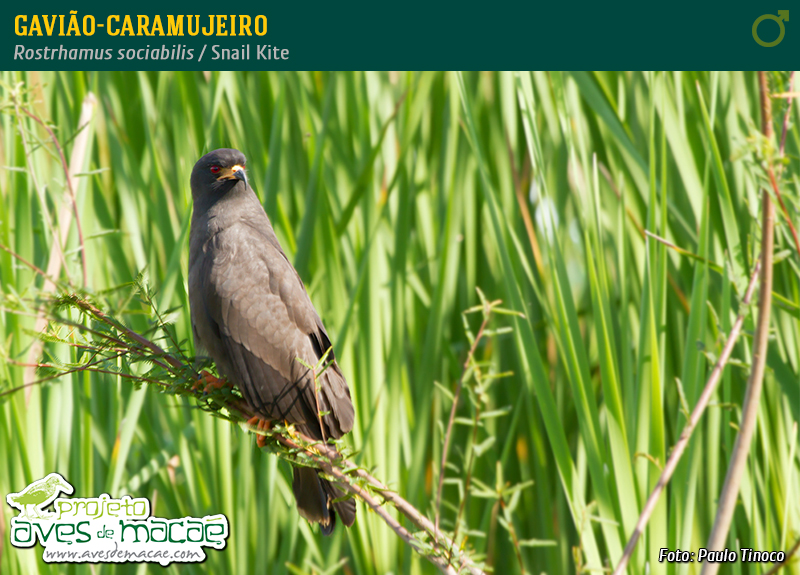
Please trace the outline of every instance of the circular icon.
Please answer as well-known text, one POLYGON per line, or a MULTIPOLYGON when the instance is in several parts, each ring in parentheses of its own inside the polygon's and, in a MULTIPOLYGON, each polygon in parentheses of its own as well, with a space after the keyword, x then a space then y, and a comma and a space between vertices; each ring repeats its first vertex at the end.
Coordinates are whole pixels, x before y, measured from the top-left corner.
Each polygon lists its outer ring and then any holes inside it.
POLYGON ((764 47, 773 47, 779 44, 783 40, 785 33, 785 27, 784 22, 789 20, 789 10, 779 10, 777 16, 772 14, 765 14, 756 19, 752 28, 752 34, 755 41, 760 45, 764 47), (760 39, 757 30, 760 23, 765 20, 773 20, 779 25, 780 31, 778 38, 770 42, 766 42, 760 39))

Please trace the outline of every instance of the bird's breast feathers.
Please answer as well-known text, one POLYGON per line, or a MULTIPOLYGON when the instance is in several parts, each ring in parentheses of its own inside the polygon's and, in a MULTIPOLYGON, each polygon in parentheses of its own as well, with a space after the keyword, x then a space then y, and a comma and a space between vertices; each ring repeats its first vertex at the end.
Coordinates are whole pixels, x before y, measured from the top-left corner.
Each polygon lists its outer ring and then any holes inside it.
MULTIPOLYGON (((207 267, 199 272, 205 285, 206 305, 214 309, 215 320, 221 323, 232 338, 255 353, 262 347, 286 349, 297 338, 305 339, 316 327, 318 317, 299 277, 275 240, 271 240, 246 223, 240 222, 217 232, 208 238, 203 249, 207 267)), ((304 348, 305 341, 297 341, 299 347, 304 348)), ((297 353, 300 349, 292 349, 290 353, 297 353)))

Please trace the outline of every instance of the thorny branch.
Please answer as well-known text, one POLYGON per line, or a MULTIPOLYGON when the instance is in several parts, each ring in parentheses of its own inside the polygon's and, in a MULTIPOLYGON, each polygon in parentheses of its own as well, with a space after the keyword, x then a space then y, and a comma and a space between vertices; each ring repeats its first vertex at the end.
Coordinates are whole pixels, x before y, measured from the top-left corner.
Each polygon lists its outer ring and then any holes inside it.
MULTIPOLYGON (((451 541, 447 541, 445 546, 448 550, 448 565, 452 562, 454 555, 453 542, 457 541, 462 518, 471 489, 473 465, 476 457, 477 435, 481 417, 483 400, 486 385, 492 380, 511 375, 506 373, 489 376, 484 375, 481 365, 475 358, 477 347, 484 338, 504 332, 505 330, 488 330, 487 328, 493 313, 519 315, 523 314, 501 308, 501 300, 488 301, 480 289, 476 289, 481 303, 463 312, 462 318, 470 346, 452 400, 452 405, 444 438, 435 505, 434 535, 439 533, 441 499, 452 433, 461 394, 465 383, 474 380, 474 384, 467 388, 474 394, 474 414, 472 420, 472 428, 471 443, 465 471, 464 494, 458 508, 451 541), (468 323, 467 315, 481 311, 483 318, 477 333, 473 335, 468 323)), ((512 529, 510 529, 513 544, 519 557, 519 547, 512 529)), ((520 558, 520 567, 524 572, 524 567, 520 558)), ((437 537, 434 543, 438 546, 440 542, 437 537)))
POLYGON ((477 337, 474 340, 468 353, 462 369, 462 374, 458 381, 454 395, 446 431, 444 438, 436 498, 435 509, 435 527, 438 531, 440 516, 441 499, 445 475, 445 471, 452 431, 461 392, 465 376, 472 361, 475 352, 490 318, 490 314, 486 313, 479 329, 477 337))
MULTIPOLYGON (((214 415, 238 423, 243 423, 257 415, 231 387, 225 387, 207 394, 196 383, 202 379, 200 371, 189 358, 167 352, 153 340, 127 327, 81 294, 67 293, 50 299, 35 311, 46 316, 52 325, 70 329, 69 339, 61 338, 56 330, 41 335, 44 340, 63 342, 89 353, 90 357, 79 365, 60 365, 56 362, 36 363, 35 367, 50 373, 36 382, 3 392, 0 396, 74 372, 89 371, 120 376, 136 383, 156 386, 162 392, 191 397, 200 402, 200 407, 214 415), (142 375, 118 368, 116 360, 125 356, 132 363, 147 363, 154 367, 142 375), (56 315, 54 309, 69 308, 78 311, 90 320, 83 323, 56 315), (87 340, 79 343, 72 341, 77 333, 82 333, 87 340)), ((315 441, 290 427, 274 426, 268 430, 247 427, 253 432, 266 436, 268 448, 279 456, 296 464, 315 466, 339 484, 342 489, 360 499, 371 509, 406 543, 446 574, 468 573, 472 575, 484 575, 483 567, 409 502, 367 471, 341 456, 334 440, 327 443, 315 441), (414 534, 391 515, 385 506, 388 501, 420 531, 414 534), (442 541, 444 550, 432 545, 429 541, 442 541)), ((145 299, 152 304, 149 294, 145 293, 145 299)), ((147 291, 140 283, 139 291, 147 291)), ((159 327, 163 327, 163 321, 159 318, 159 327)))

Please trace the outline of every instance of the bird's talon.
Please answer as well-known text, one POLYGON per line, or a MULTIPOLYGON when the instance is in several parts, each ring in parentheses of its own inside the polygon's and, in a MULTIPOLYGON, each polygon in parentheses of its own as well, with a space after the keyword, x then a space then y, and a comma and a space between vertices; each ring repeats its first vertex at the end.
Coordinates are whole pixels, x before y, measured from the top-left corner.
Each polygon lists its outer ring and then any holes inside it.
POLYGON ((225 379, 216 377, 204 369, 198 380, 196 380, 193 386, 193 390, 198 391, 202 388, 203 394, 208 395, 213 392, 221 389, 226 386, 227 383, 225 379))
POLYGON ((248 426, 257 430, 257 446, 262 449, 266 445, 267 437, 261 433, 258 432, 266 432, 271 428, 272 422, 264 419, 259 416, 254 416, 246 422, 248 426))

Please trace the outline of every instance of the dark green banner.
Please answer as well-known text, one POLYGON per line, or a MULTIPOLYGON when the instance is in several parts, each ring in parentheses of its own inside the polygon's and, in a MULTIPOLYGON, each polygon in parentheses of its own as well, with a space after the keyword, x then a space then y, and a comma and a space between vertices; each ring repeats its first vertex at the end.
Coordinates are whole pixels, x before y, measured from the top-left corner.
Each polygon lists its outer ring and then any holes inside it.
POLYGON ((17 3, 2 20, 3 31, 0 58, 5 69, 105 70, 332 69, 630 69, 724 69, 793 68, 800 29, 790 18, 791 4, 748 3, 701 6, 694 2, 648 3, 521 3, 517 2, 469 3, 413 2, 398 3, 348 2, 265 3, 261 2, 212 3, 130 3, 85 2, 69 4, 17 3))

